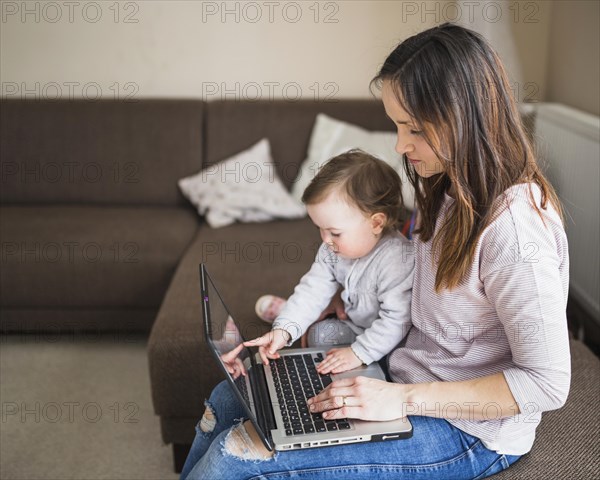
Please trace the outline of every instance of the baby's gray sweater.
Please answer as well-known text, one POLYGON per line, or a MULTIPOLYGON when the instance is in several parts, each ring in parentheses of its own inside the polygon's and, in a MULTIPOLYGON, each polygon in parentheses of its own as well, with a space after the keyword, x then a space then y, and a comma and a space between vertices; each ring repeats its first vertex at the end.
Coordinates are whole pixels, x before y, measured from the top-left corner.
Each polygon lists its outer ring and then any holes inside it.
POLYGON ((316 321, 340 286, 344 288, 342 296, 350 327, 358 336, 351 346, 356 355, 367 365, 378 360, 394 349, 411 327, 411 295, 414 266, 414 255, 412 243, 399 233, 395 232, 383 236, 372 251, 365 256, 354 260, 343 258, 332 252, 326 244, 321 245, 311 269, 302 278, 274 323, 272 328, 282 328, 291 334, 290 344, 302 336, 310 326, 316 321))

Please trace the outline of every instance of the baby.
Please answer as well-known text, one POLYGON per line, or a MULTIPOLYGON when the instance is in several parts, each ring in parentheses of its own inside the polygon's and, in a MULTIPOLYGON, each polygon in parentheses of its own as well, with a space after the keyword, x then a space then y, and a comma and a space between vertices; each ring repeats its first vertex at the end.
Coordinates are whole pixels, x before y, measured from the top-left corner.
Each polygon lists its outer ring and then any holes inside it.
MULTIPOLYGON (((279 358, 277 351, 299 339, 317 319, 341 286, 347 320, 331 319, 326 329, 320 329, 345 336, 347 347, 331 349, 318 368, 319 373, 339 373, 379 360, 396 347, 408 332, 411 325, 410 307, 413 278, 414 258, 410 241, 397 231, 402 204, 401 181, 396 171, 386 163, 360 150, 352 150, 333 158, 322 167, 304 192, 302 200, 306 205, 308 214, 321 233, 322 243, 310 271, 304 275, 287 302, 279 302, 280 311, 274 321, 271 332, 244 344, 257 347, 265 365, 269 358, 279 358)), ((312 344, 309 337, 309 346, 319 346, 317 341, 312 344)), ((329 344, 336 343, 333 337, 329 344)))

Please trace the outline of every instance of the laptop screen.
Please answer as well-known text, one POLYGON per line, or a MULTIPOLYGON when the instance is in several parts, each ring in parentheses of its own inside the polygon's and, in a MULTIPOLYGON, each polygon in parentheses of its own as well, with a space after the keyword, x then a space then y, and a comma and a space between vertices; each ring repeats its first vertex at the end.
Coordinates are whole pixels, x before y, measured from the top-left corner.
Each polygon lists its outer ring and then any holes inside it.
POLYGON ((218 350, 219 354, 223 355, 236 347, 244 341, 239 330, 236 325, 215 288, 210 277, 206 274, 207 282, 207 290, 205 294, 204 302, 208 304, 209 311, 208 324, 208 334, 210 339, 218 350))
POLYGON ((248 380, 254 372, 256 364, 254 357, 249 349, 241 345, 244 340, 232 316, 231 316, 204 265, 201 264, 200 272, 202 291, 202 297, 205 331, 211 351, 220 365, 239 400, 244 406, 248 417, 254 425, 262 441, 269 450, 273 448, 265 433, 266 431, 259 423, 254 412, 256 398, 255 398, 252 386, 248 380), (236 368, 234 375, 230 374, 224 362, 225 358, 230 366, 232 364, 231 360, 235 359, 238 365, 242 362, 247 372, 247 377, 240 375, 240 369, 236 368), (239 347, 239 353, 235 356, 233 350, 239 347))
MULTIPOLYGON (((216 289, 208 273, 204 269, 204 276, 205 282, 203 294, 204 296, 203 300, 205 311, 206 320, 205 324, 207 337, 219 356, 222 357, 240 345, 244 340, 234 320, 228 311, 220 295, 216 289)), ((243 361, 252 357, 250 351, 247 347, 243 347, 237 358, 243 361)))

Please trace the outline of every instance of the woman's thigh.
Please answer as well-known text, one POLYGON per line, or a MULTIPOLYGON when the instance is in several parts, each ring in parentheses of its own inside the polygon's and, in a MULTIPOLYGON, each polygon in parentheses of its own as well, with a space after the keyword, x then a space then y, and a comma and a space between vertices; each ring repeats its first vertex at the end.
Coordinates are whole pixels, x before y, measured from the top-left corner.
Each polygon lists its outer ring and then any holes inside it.
POLYGON ((350 479, 370 479, 376 476, 381 479, 472 479, 493 474, 508 466, 508 462, 500 455, 485 448, 480 440, 459 430, 444 420, 430 417, 411 416, 414 432, 410 439, 358 444, 280 452, 266 455, 252 443, 244 425, 239 425, 221 433, 191 472, 189 479, 219 479, 225 471, 230 479, 323 479, 327 477, 350 479))
POLYGON ((227 381, 223 381, 216 386, 212 392, 209 400, 205 402, 205 410, 200 420, 196 426, 196 435, 185 462, 180 478, 185 479, 194 466, 206 453, 220 433, 229 429, 237 422, 239 423, 245 416, 246 414, 242 406, 238 401, 233 391, 227 381))

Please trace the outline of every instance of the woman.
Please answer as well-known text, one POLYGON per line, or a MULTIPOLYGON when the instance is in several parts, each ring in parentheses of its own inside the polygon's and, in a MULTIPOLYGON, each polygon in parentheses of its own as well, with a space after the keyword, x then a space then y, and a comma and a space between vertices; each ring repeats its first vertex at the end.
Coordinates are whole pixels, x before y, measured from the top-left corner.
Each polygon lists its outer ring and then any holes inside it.
POLYGON ((570 362, 565 309, 568 289, 568 251, 559 202, 555 192, 539 170, 526 135, 501 61, 482 37, 467 29, 447 23, 413 36, 395 47, 372 83, 380 87, 386 113, 398 128, 397 152, 402 155, 416 194, 418 217, 415 239, 415 274, 412 298, 412 327, 403 346, 389 354, 389 371, 393 383, 363 378, 336 381, 311 400, 312 409, 330 419, 347 417, 378 421, 409 415, 414 429, 412 439, 272 453, 263 448, 250 422, 231 426, 243 413, 224 382, 214 389, 181 478, 326 478, 402 478, 413 479, 484 478, 507 468, 531 449, 542 412, 562 407, 567 398, 570 380, 570 362))

